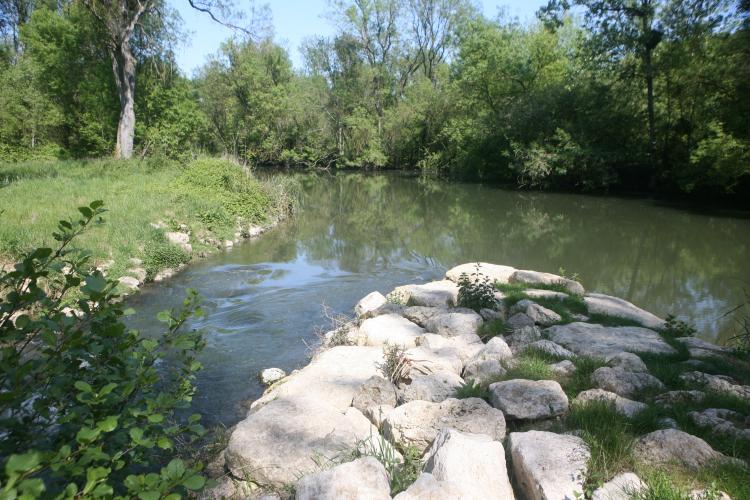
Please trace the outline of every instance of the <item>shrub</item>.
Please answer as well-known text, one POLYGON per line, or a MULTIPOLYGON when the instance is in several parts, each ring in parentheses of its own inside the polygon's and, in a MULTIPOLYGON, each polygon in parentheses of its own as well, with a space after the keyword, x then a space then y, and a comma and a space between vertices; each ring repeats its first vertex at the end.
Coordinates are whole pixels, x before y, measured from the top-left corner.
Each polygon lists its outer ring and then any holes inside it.
POLYGON ((126 327, 122 319, 126 313, 115 291, 117 283, 90 269, 88 253, 70 250, 73 241, 104 213, 101 201, 80 208, 81 219, 59 221, 56 248, 39 248, 24 255, 11 271, 0 272, 0 386, 2 393, 0 456, 4 461, 4 472, 0 474, 0 496, 7 498, 27 498, 60 493, 62 497, 120 496, 154 498, 201 489, 204 483, 199 464, 172 457, 179 447, 204 434, 197 415, 178 421, 174 411, 187 407, 194 393, 193 378, 201 366, 195 357, 205 344, 200 333, 181 329, 192 315, 201 315, 196 292, 190 292, 180 311, 164 311, 157 316, 165 325, 164 335, 149 339, 126 327), (81 311, 74 316, 66 310, 67 303, 81 311))
POLYGON ((489 401, 490 395, 489 390, 486 386, 479 384, 472 380, 469 380, 457 389, 455 396, 457 399, 476 398, 480 398, 489 401))
POLYGON ((697 330, 690 324, 677 318, 670 313, 665 319, 665 324, 663 328, 664 333, 673 337, 690 337, 694 336, 697 330))
POLYGON ((470 276, 463 272, 458 281, 459 290, 458 295, 458 305, 464 307, 472 309, 478 312, 482 309, 487 308, 495 308, 496 302, 494 295, 494 289, 488 277, 480 273, 480 265, 476 263, 474 272, 470 276))
POLYGON ((144 265, 149 279, 152 279, 159 271, 169 268, 175 269, 191 260, 190 254, 179 246, 170 244, 161 234, 145 246, 144 265))
POLYGON ((400 345, 391 345, 387 343, 383 347, 384 361, 378 367, 385 377, 394 383, 396 383, 403 378, 404 372, 407 367, 406 359, 404 355, 405 351, 404 347, 400 345))

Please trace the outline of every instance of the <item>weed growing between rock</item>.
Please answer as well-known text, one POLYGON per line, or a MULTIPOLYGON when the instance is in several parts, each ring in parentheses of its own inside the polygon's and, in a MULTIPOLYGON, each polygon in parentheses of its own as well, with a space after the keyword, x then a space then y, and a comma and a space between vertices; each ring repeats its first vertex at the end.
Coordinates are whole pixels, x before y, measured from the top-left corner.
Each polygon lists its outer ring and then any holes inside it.
POLYGON ((494 296, 494 289, 488 277, 480 272, 480 264, 475 264, 475 272, 470 275, 462 273, 457 283, 459 288, 458 295, 458 306, 468 308, 478 312, 482 309, 487 308, 494 309, 496 305, 496 300, 494 296))
POLYGON ((470 379, 457 389, 454 397, 458 399, 479 398, 489 401, 490 395, 489 389, 486 385, 477 383, 470 379))
POLYGON ((407 362, 405 355, 405 348, 400 345, 392 345, 385 342, 383 349, 384 361, 378 367, 383 374, 385 378, 396 384, 403 379, 408 369, 407 362))
POLYGON ((492 338, 499 335, 503 335, 507 333, 507 326, 503 320, 498 318, 488 321, 484 321, 477 332, 478 335, 485 344, 492 338))

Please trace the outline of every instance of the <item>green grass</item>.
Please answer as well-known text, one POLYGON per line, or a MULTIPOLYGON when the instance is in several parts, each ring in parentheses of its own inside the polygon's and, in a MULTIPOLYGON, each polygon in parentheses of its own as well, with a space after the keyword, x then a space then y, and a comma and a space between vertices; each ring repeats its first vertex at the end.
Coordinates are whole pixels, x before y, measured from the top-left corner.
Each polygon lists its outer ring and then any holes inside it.
POLYGON ((602 314, 591 314, 589 317, 589 323, 597 324, 610 327, 621 327, 628 326, 643 327, 642 323, 634 320, 602 314))
POLYGON ((569 398, 573 398, 581 392, 585 390, 593 388, 594 386, 591 380, 591 374, 597 369, 605 365, 604 361, 598 358, 592 358, 584 356, 578 356, 570 360, 576 365, 576 369, 571 376, 561 381, 561 385, 569 398))
POLYGON ((524 353, 515 359, 515 366, 511 367, 503 376, 497 379, 497 381, 504 380, 520 379, 537 380, 553 380, 554 376, 546 360, 533 354, 524 353))
POLYGON ((489 401, 490 397, 489 388, 485 385, 479 384, 472 380, 469 380, 459 387, 455 394, 455 398, 459 399, 474 398, 480 398, 489 401))
POLYGON ((493 319, 493 320, 485 322, 480 326, 477 332, 478 336, 486 343, 492 338, 499 335, 503 335, 507 332, 507 328, 504 321, 501 319, 493 319))
POLYGON ((103 200, 108 211, 104 224, 81 237, 77 245, 90 251, 95 264, 114 260, 108 274, 114 278, 124 275, 130 266, 127 259, 135 257, 144 260, 150 275, 165 267, 186 261, 188 257, 177 248, 165 243, 162 230, 154 229, 149 223, 163 221, 167 230, 173 230, 185 223, 191 231, 191 242, 194 252, 217 250, 214 246, 201 243, 200 239, 211 238, 221 242, 234 237, 236 216, 242 216, 247 223, 261 223, 284 212, 289 201, 283 188, 260 182, 243 172, 240 166, 224 160, 200 159, 185 165, 172 162, 99 160, 82 161, 33 162, 0 165, 0 259, 10 263, 29 248, 53 245, 52 234, 59 220, 74 215, 78 206, 86 205, 95 200, 103 200))

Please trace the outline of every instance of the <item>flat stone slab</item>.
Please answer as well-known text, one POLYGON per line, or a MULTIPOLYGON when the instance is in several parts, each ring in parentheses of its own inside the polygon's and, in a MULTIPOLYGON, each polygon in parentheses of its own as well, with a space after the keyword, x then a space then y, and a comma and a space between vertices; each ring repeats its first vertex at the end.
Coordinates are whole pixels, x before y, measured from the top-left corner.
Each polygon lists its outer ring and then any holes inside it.
POLYGON ((446 337, 436 334, 428 333, 422 335, 417 340, 418 347, 424 347, 440 354, 446 350, 453 350, 458 356, 460 360, 464 363, 483 349, 485 345, 477 334, 467 334, 450 337, 446 337))
POLYGON ((617 297, 598 293, 589 293, 584 297, 584 301, 588 308, 590 314, 601 314, 614 317, 626 319, 638 322, 646 328, 655 329, 663 328, 665 324, 664 320, 649 312, 640 308, 625 300, 617 297))
POLYGON ((687 347, 691 357, 698 358, 722 358, 732 354, 733 352, 731 348, 716 345, 695 337, 683 337, 675 339, 687 347))
POLYGON ((629 352, 636 353, 643 352, 659 354, 675 354, 676 352, 670 345, 665 342, 657 332, 646 328, 638 327, 608 327, 600 325, 580 322, 575 322, 564 325, 555 325, 545 330, 544 334, 547 338, 579 355, 604 358, 610 355, 622 352, 629 352))
POLYGON ((632 417, 647 408, 646 404, 628 399, 611 392, 600 389, 590 389, 580 393, 574 398, 574 402, 578 404, 586 404, 593 401, 611 403, 617 412, 627 417, 632 417))
POLYGON ((326 350, 314 358, 308 366, 285 378, 284 382, 276 385, 251 405, 251 409, 256 409, 269 402, 279 398, 288 398, 300 396, 310 396, 344 411, 350 406, 353 398, 363 384, 371 377, 381 375, 379 367, 383 362, 382 347, 338 346, 326 350))
POLYGON ((571 294, 582 295, 585 293, 585 289, 579 282, 562 277, 554 274, 529 270, 517 270, 509 279, 509 283, 520 283, 530 285, 560 285, 566 288, 571 294))
POLYGON ((539 431, 510 433, 508 444, 510 448, 512 465, 517 485, 528 500, 569 499, 583 498, 583 486, 586 478, 588 461, 590 457, 590 452, 584 441, 576 436, 539 431))
POLYGON ((400 383, 398 387, 399 397, 400 402, 407 402, 417 400, 436 402, 441 402, 447 399, 455 396, 456 392, 465 382, 459 375, 452 371, 441 370, 435 372, 423 375, 422 374, 412 375, 409 382, 400 383))
POLYGON ((231 435, 225 452, 226 464, 234 476, 240 478, 249 477, 258 484, 279 486, 296 482, 300 475, 318 470, 317 460, 335 460, 354 449, 358 441, 378 435, 378 431, 363 414, 354 408, 341 411, 312 397, 297 397, 292 399, 276 399, 250 414, 236 426, 231 435))
MULTIPOLYGON (((488 277, 490 284, 496 282, 504 284, 508 283, 511 275, 516 272, 515 268, 508 266, 485 263, 479 263, 478 272, 481 278, 488 277)), ((466 263, 454 267, 446 272, 445 277, 450 280, 457 283, 462 274, 466 274, 470 279, 476 280, 476 276, 472 276, 477 273, 477 263, 466 263)))
POLYGON ((491 395, 491 405, 503 411, 507 420, 533 420, 552 417, 564 414, 568 411, 569 405, 568 399, 558 382, 550 380, 543 380, 537 381, 522 379, 516 379, 491 384, 489 388, 491 395))
POLYGON ((636 440, 633 446, 633 452, 636 458, 646 463, 661 466, 668 465, 676 462, 695 470, 705 467, 715 461, 720 461, 726 459, 724 455, 714 450, 708 443, 697 437, 676 429, 662 429, 642 436, 636 440))
POLYGON ((447 280, 442 280, 420 285, 410 285, 410 296, 407 304, 411 306, 442 307, 456 306, 459 288, 453 281, 447 280))
POLYGON ((392 382, 380 376, 372 376, 363 383, 356 391, 351 403, 352 406, 360 410, 363 414, 373 407, 385 405, 393 407, 397 404, 397 397, 396 388, 392 382))
POLYGON ((390 486, 387 473, 383 465, 373 457, 365 457, 357 460, 339 465, 331 469, 307 475, 298 481, 295 488, 296 500, 330 500, 351 499, 390 500, 390 486))
POLYGON ((359 317, 363 316, 376 310, 385 305, 387 301, 385 296, 383 296, 380 292, 374 291, 363 298, 355 305, 355 314, 359 317))
POLYGON ((529 343, 524 350, 533 349, 550 355, 568 359, 574 358, 576 355, 571 351, 554 342, 543 339, 529 343))
POLYGON ((442 429, 448 427, 461 431, 479 434, 485 434, 498 441, 502 440, 505 436, 505 419, 502 412, 492 407, 483 400, 478 398, 456 399, 451 398, 439 403, 423 401, 412 401, 397 407, 388 414, 383 423, 383 432, 392 442, 407 446, 414 446, 421 452, 427 450, 442 429))
POLYGON ((442 370, 451 371, 458 375, 462 372, 463 363, 456 349, 446 348, 436 350, 432 350, 425 347, 416 347, 404 351, 404 357, 408 362, 410 367, 409 372, 413 374, 425 374, 434 373, 442 370))
POLYGON ((665 389, 664 384, 657 378, 647 373, 641 372, 631 372, 623 370, 619 368, 601 367, 594 371, 591 376, 591 379, 596 386, 600 388, 614 393, 627 398, 634 396, 646 388, 665 389))
POLYGON ((505 500, 513 498, 513 492, 508 476, 503 445, 486 435, 466 433, 445 427, 440 432, 433 443, 425 458, 424 471, 432 474, 434 478, 440 481, 450 481, 457 485, 460 491, 459 498, 493 500, 505 500))
POLYGON ((425 322, 425 328, 428 332, 437 334, 448 337, 470 334, 476 334, 479 328, 483 323, 482 317, 477 313, 470 309, 460 308, 454 308, 433 316, 425 322))
POLYGON ((417 479, 407 490, 396 495, 392 500, 455 500, 461 498, 461 491, 457 485, 449 481, 439 481, 433 477, 431 473, 423 472, 417 479))
POLYGON ((360 326, 359 331, 360 336, 364 337, 366 346, 381 346, 387 343, 391 345, 398 345, 408 348, 416 346, 416 338, 425 332, 423 329, 400 315, 394 314, 386 314, 365 320, 360 326))
POLYGON ((407 319, 420 326, 424 327, 428 320, 437 315, 445 313, 448 311, 448 307, 436 307, 414 306, 403 307, 400 313, 402 315, 407 319))

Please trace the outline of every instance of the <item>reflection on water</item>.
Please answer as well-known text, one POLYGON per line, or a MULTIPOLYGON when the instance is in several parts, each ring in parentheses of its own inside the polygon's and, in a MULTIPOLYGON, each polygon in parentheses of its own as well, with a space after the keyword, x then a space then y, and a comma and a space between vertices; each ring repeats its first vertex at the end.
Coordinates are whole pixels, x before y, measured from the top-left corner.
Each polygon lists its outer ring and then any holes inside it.
POLYGON ((478 185, 452 184, 392 175, 369 176, 349 174, 336 176, 299 176, 303 187, 300 214, 296 219, 256 240, 193 266, 169 282, 148 288, 131 301, 139 312, 132 323, 146 332, 155 327, 155 312, 179 303, 187 287, 197 288, 205 299, 206 317, 192 325, 206 330, 208 342, 195 405, 211 423, 233 424, 245 413, 240 402, 257 397, 263 391, 255 376, 261 368, 276 366, 289 371, 305 363, 316 326, 323 324, 322 303, 339 312, 349 312, 359 298, 376 289, 384 293, 398 285, 440 278, 445 269, 459 263, 481 260, 543 271, 577 273, 587 289, 621 296, 662 316, 671 312, 696 324, 701 338, 722 342, 732 335, 731 321, 721 315, 743 299, 743 289, 750 286, 750 219, 692 213, 642 200, 580 196, 569 194, 518 193, 478 185))

